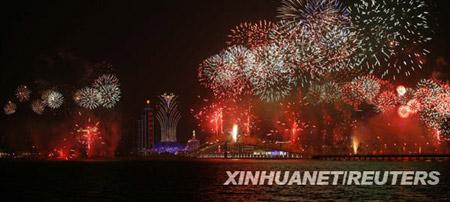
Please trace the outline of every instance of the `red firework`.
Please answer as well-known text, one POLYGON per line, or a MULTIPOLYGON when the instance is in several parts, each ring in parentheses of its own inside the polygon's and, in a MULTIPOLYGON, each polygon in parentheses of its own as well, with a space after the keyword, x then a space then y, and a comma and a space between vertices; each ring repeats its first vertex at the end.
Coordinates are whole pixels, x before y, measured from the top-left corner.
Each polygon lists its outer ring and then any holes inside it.
POLYGON ((243 45, 249 48, 254 48, 266 45, 271 42, 271 35, 277 29, 277 25, 269 21, 263 20, 255 23, 249 22, 245 22, 240 24, 233 29, 232 29, 230 35, 229 33, 228 38, 227 45, 243 45))
POLYGON ((203 131, 209 133, 214 140, 220 140, 226 137, 232 128, 233 124, 237 124, 242 130, 242 135, 246 136, 250 136, 255 128, 255 117, 252 110, 252 105, 248 104, 238 104, 233 101, 222 102, 218 101, 209 102, 209 100, 205 99, 202 101, 206 104, 198 110, 192 109, 191 110, 198 122, 198 127, 203 131))

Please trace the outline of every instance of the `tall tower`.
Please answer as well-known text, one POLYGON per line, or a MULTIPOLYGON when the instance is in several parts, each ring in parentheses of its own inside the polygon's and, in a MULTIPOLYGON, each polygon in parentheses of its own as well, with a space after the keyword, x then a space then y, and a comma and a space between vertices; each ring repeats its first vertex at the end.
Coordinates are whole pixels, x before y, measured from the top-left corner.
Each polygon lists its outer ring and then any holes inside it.
POLYGON ((173 142, 177 142, 176 134, 177 126, 181 116, 180 111, 179 113, 177 103, 176 101, 177 97, 173 93, 169 94, 166 93, 160 96, 159 95, 160 100, 160 104, 158 106, 158 110, 156 116, 159 122, 161 130, 161 142, 166 143, 173 142))
POLYGON ((150 101, 148 99, 138 122, 137 144, 137 151, 140 153, 144 153, 153 147, 155 143, 155 112, 154 108, 150 105, 150 101))

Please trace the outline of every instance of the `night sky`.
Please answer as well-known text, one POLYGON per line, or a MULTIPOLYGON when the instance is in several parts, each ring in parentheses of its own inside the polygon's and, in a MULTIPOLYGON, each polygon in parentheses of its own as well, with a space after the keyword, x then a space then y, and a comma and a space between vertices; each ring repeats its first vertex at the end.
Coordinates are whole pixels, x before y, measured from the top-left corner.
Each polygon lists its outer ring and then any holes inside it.
MULTIPOLYGON (((111 63, 121 81, 123 95, 117 110, 121 115, 124 128, 123 141, 124 149, 132 144, 129 140, 135 136, 136 122, 145 100, 165 92, 173 92, 179 96, 183 118, 179 128, 179 136, 182 142, 188 138, 194 125, 189 109, 197 104, 197 95, 204 95, 208 92, 198 84, 196 76, 198 64, 204 59, 218 52, 225 47, 225 42, 229 30, 243 21, 276 20, 276 9, 280 3, 275 0, 166 0, 162 1, 136 1, 132 2, 118 1, 22 1, 7 5, 3 4, 0 10, 2 30, 0 34, 0 65, 1 69, 0 100, 2 105, 12 98, 16 87, 21 84, 31 85, 35 80, 42 80, 58 86, 78 85, 84 72, 83 61, 96 62, 107 61, 111 63), (54 62, 62 59, 54 59, 63 57, 62 62, 54 62)), ((448 72, 449 48, 450 33, 448 28, 450 16, 448 1, 440 0, 435 3, 432 15, 436 18, 434 32, 428 70, 415 73, 417 78, 428 78, 433 71, 448 72)), ((18 111, 13 121, 4 115, 0 115, 1 125, 0 135, 4 136, 5 129, 11 127, 10 123, 18 127, 24 120, 31 121, 40 117, 32 115, 28 106, 18 106, 18 111)), ((413 76, 409 81, 418 80, 413 76)))

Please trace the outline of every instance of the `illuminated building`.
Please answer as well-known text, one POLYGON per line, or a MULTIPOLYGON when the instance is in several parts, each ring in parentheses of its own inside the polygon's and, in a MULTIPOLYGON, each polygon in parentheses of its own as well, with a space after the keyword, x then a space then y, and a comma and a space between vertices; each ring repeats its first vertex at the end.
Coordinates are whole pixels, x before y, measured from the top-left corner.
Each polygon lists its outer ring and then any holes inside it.
POLYGON ((176 132, 178 123, 181 117, 181 113, 178 111, 177 100, 176 102, 177 96, 173 94, 168 94, 166 93, 160 96, 159 95, 160 100, 160 104, 158 106, 158 110, 156 114, 157 119, 158 119, 161 130, 161 143, 173 143, 177 142, 176 132))
POLYGON ((143 111, 138 121, 137 142, 136 140, 137 146, 137 152, 141 154, 145 154, 146 153, 151 149, 152 149, 155 144, 155 113, 154 109, 151 105, 149 100, 147 100, 143 111))
POLYGON ((200 146, 200 141, 196 139, 196 136, 195 131, 194 129, 192 136, 193 137, 189 140, 188 140, 185 150, 188 151, 193 151, 197 150, 200 146))

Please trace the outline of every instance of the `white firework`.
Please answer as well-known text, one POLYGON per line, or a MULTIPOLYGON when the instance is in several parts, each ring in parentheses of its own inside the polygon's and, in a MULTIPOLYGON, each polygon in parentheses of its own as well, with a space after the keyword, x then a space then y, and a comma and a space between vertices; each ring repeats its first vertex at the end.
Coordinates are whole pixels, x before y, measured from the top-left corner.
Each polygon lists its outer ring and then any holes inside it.
POLYGON ((205 60, 200 66, 198 74, 201 83, 212 90, 216 96, 227 97, 236 97, 234 96, 247 93, 249 88, 249 83, 244 73, 244 69, 255 64, 255 56, 251 50, 243 46, 237 45, 239 46, 232 46, 228 48, 220 53, 205 60))
POLYGON ((358 37, 362 42, 358 48, 358 56, 355 58, 357 65, 378 73, 384 78, 391 78, 395 80, 397 76, 408 76, 415 70, 422 69, 426 61, 426 56, 431 52, 426 48, 431 38, 427 35, 431 33, 429 23, 430 14, 428 5, 425 0, 356 0, 350 2, 351 15, 353 24, 358 33, 358 37))
POLYGON ((294 72, 286 62, 285 59, 284 49, 275 44, 271 44, 271 45, 258 48, 255 50, 256 60, 256 64, 243 69, 252 86, 254 91, 254 94, 258 96, 263 100, 269 102, 278 101, 289 95, 290 92, 295 84, 294 72))
POLYGON ((101 103, 102 96, 98 90, 94 88, 87 87, 77 91, 74 96, 74 99, 77 104, 82 107, 91 110, 97 108, 101 103))
POLYGON ((48 94, 48 95, 45 101, 47 105, 48 106, 53 109, 57 109, 58 108, 62 105, 64 101, 64 97, 61 93, 57 91, 51 90, 48 94))
POLYGON ((14 102, 10 101, 8 101, 5 105, 3 109, 4 109, 4 113, 7 115, 10 115, 15 113, 16 111, 16 104, 14 102))
POLYGON ((98 88, 101 86, 108 85, 113 85, 120 86, 119 80, 115 75, 109 74, 104 74, 100 76, 94 81, 93 87, 98 88))
POLYGON ((120 101, 121 95, 121 91, 118 85, 103 85, 97 88, 96 88, 100 95, 100 103, 103 107, 108 108, 112 108, 120 101))

